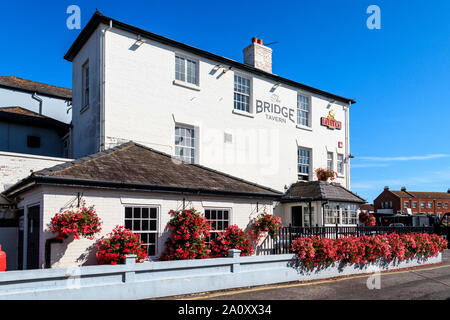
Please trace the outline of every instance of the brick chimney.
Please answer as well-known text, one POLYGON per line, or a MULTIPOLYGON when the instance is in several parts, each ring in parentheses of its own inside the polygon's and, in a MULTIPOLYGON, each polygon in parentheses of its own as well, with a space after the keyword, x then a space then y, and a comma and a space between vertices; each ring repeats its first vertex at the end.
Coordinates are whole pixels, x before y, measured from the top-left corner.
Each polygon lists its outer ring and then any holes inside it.
POLYGON ((268 47, 263 45, 262 39, 258 39, 255 37, 252 38, 252 43, 243 50, 244 56, 244 63, 267 72, 272 73, 272 49, 268 47))

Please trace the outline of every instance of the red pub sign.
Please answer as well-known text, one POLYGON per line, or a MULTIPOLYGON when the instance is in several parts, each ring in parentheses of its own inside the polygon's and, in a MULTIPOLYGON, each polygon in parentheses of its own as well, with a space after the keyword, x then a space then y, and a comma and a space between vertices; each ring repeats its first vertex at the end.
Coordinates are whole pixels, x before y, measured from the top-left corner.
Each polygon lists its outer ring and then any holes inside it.
POLYGON ((328 127, 330 129, 336 129, 340 130, 342 126, 342 124, 340 121, 336 121, 334 117, 334 111, 332 110, 330 110, 328 116, 329 117, 321 117, 321 125, 328 127))

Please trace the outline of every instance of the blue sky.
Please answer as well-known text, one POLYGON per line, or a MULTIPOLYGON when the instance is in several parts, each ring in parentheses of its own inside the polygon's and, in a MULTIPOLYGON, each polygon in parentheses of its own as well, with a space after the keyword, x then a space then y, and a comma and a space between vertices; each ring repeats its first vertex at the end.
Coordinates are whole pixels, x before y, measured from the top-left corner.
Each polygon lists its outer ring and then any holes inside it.
POLYGON ((254 35, 266 42, 278 41, 273 47, 273 70, 276 74, 337 94, 355 99, 358 103, 350 108, 350 135, 351 151, 354 156, 351 172, 352 189, 370 202, 388 185, 395 190, 405 185, 409 190, 432 191, 446 191, 450 186, 450 0, 420 1, 393 0, 289 1, 103 1, 16 1, 3 1, 0 5, 0 28, 2 35, 0 70, 2 75, 13 75, 65 87, 71 87, 71 64, 62 58, 80 31, 66 29, 66 8, 73 3, 81 8, 82 27, 86 24, 96 8, 105 15, 226 57, 242 61, 242 50, 254 35), (366 27, 367 7, 374 4, 381 8, 381 30, 370 30, 366 27))

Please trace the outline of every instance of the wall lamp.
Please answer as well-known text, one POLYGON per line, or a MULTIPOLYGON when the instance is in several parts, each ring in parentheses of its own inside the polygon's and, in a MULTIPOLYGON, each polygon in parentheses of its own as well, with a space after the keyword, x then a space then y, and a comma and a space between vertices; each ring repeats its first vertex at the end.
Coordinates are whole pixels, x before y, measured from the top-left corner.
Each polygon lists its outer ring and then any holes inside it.
POLYGON ((351 159, 356 157, 350 153, 349 155, 348 153, 348 158, 351 159))
POLYGON ((278 88, 281 84, 282 83, 276 83, 272 88, 272 90, 274 90, 278 88))
POLYGON ((145 40, 142 39, 141 35, 139 35, 138 34, 137 39, 134 45, 138 47, 139 47, 146 42, 145 41, 145 40))
POLYGON ((232 68, 231 66, 227 68, 226 67, 222 67, 225 69, 221 72, 224 73, 225 73, 233 69, 232 68))

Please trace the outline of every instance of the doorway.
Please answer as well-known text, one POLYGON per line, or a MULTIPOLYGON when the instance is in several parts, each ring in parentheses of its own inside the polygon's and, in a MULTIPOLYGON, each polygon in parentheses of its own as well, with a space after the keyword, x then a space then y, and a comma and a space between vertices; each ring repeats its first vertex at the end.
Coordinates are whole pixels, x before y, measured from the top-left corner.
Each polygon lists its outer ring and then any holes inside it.
POLYGON ((293 206, 291 209, 291 223, 293 227, 302 227, 303 225, 303 208, 300 206, 293 206))
POLYGON ((40 234, 40 205, 36 205, 28 208, 27 221, 27 263, 26 261, 27 269, 39 269, 39 248, 40 240, 39 242, 40 234))

